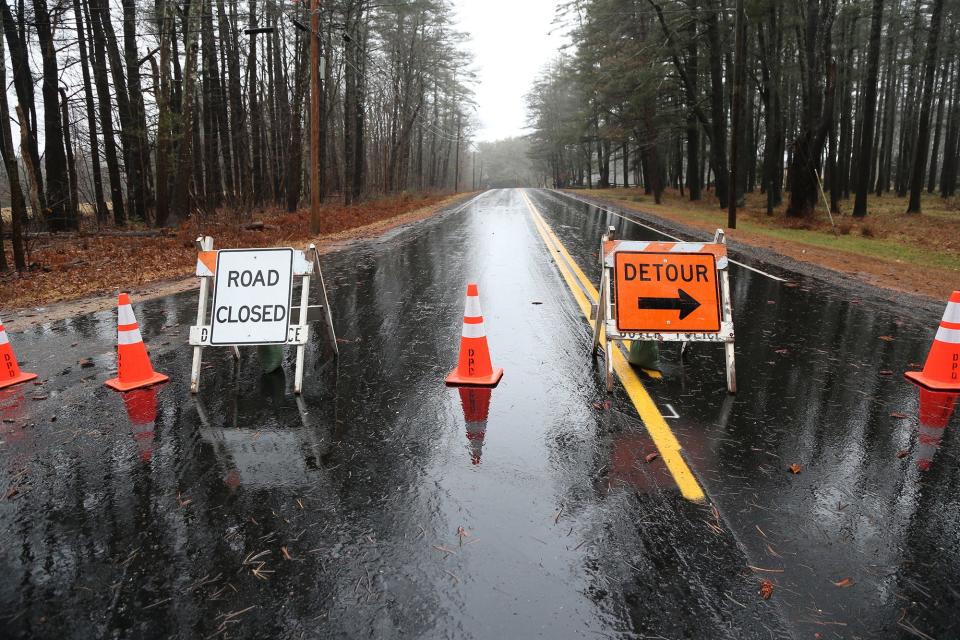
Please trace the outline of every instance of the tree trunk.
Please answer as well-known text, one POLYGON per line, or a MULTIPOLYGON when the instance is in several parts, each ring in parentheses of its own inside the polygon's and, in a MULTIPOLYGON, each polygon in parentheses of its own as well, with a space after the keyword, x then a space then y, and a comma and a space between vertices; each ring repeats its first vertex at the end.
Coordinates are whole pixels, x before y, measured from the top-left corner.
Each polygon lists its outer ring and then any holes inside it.
POLYGON ((68 103, 66 92, 63 88, 59 88, 64 144, 65 148, 69 190, 69 201, 70 209, 76 218, 76 228, 79 229, 81 220, 80 215, 79 190, 77 172, 70 132, 70 121, 68 103))
POLYGON ((936 186, 937 173, 945 109, 949 93, 951 72, 953 65, 948 63, 943 65, 943 70, 941 76, 940 90, 935 92, 938 96, 937 101, 937 110, 933 126, 934 134, 932 149, 930 153, 930 166, 928 174, 927 193, 933 193, 936 186))
POLYGON ((912 166, 912 171, 910 189, 910 196, 907 213, 921 213, 921 197, 923 189, 923 181, 926 171, 926 159, 928 152, 932 95, 936 71, 938 56, 939 35, 941 30, 944 0, 933 0, 932 15, 924 66, 924 82, 919 123, 919 128, 912 166))
POLYGON ((59 72, 49 13, 44 0, 33 0, 37 38, 41 53, 43 74, 42 91, 44 110, 44 157, 46 173, 46 207, 45 218, 51 231, 74 230, 78 228, 78 218, 70 203, 68 173, 64 148, 63 131, 59 98, 59 72))
POLYGON ((102 227, 108 224, 109 213, 104 198, 100 159, 99 146, 97 138, 96 115, 90 72, 90 66, 86 44, 85 23, 79 0, 73 0, 73 5, 77 31, 81 70, 82 74, 89 142, 89 147, 95 203, 95 213, 98 226, 102 227))
POLYGON ((220 84, 212 17, 212 4, 210 0, 202 0, 200 17, 202 41, 202 72, 203 93, 202 97, 203 115, 203 149, 205 181, 205 196, 207 209, 213 211, 223 202, 223 178, 220 165, 221 143, 226 143, 226 137, 222 127, 220 117, 226 113, 222 89, 220 84))
POLYGON ((96 84, 101 128, 103 135, 105 161, 107 165, 111 194, 111 206, 115 225, 119 227, 125 225, 126 219, 123 188, 114 132, 111 99, 111 92, 107 76, 107 66, 103 31, 99 19, 90 15, 89 11, 98 12, 98 6, 88 1, 86 21, 90 29, 90 38, 93 45, 94 57, 93 73, 96 84))
MULTIPOLYGON (((171 211, 174 221, 189 217, 191 205, 190 188, 193 169, 193 137, 195 102, 194 97, 195 73, 197 46, 195 36, 196 30, 190 28, 192 17, 195 13, 198 0, 189 0, 185 4, 183 12, 183 30, 185 55, 183 69, 182 95, 180 125, 176 136, 179 140, 177 155, 176 177, 174 182, 171 211)), ((157 218, 157 226, 164 226, 170 221, 157 218)))
POLYGON ((916 0, 911 30, 912 51, 909 59, 906 63, 909 75, 908 85, 902 103, 902 115, 900 131, 900 144, 899 157, 897 163, 896 192, 899 197, 903 197, 907 194, 911 172, 911 163, 913 158, 915 146, 915 135, 917 130, 916 113, 916 90, 921 40, 920 30, 921 26, 921 0, 916 0))
POLYGON ((116 100, 120 124, 120 134, 127 180, 127 196, 130 213, 134 218, 143 220, 145 216, 143 197, 138 169, 139 159, 137 126, 130 103, 123 67, 123 60, 120 55, 110 13, 110 2, 106 0, 90 0, 91 10, 97 15, 93 16, 100 28, 97 38, 103 40, 110 63, 110 69, 114 84, 113 89, 109 95, 116 100))
MULTIPOLYGON (((26 219, 26 206, 20 181, 19 169, 13 145, 12 134, 10 127, 10 114, 7 94, 6 63, 2 38, 0 38, 0 87, 4 88, 0 93, 0 149, 8 181, 11 209, 11 240, 14 266, 17 271, 22 271, 26 269, 26 263, 23 236, 23 229, 26 219)), ((6 11, 0 13, 0 21, 5 22, 7 15, 6 11)), ((2 234, 0 234, 0 245, 2 245, 2 234)), ((4 256, 4 265, 6 268, 6 260, 4 256)))
MULTIPOLYGON (((251 204, 260 204, 263 199, 264 170, 263 151, 261 138, 263 125, 261 106, 258 98, 257 51, 257 35, 251 34, 249 38, 249 46, 247 62, 247 90, 248 94, 247 109, 249 115, 250 129, 249 145, 251 150, 252 170, 251 194, 247 201, 251 204)), ((257 15, 256 0, 249 0, 249 18, 251 28, 257 28, 257 15)))
POLYGON ((135 190, 136 214, 146 222, 150 221, 148 212, 153 204, 148 185, 148 176, 150 172, 150 152, 147 137, 146 117, 141 85, 139 56, 137 48, 136 0, 122 0, 123 14, 124 55, 126 67, 130 114, 131 140, 135 161, 132 167, 127 167, 128 174, 132 172, 132 180, 135 190))
POLYGON ((801 85, 801 99, 802 105, 799 134, 793 142, 790 166, 790 199, 786 212, 788 217, 811 217, 815 211, 819 195, 818 169, 825 139, 832 124, 833 117, 836 77, 836 67, 830 58, 833 15, 834 6, 830 0, 824 0, 822 7, 819 0, 807 0, 806 21, 800 54, 804 72, 801 85))
POLYGON ((3 20, 4 32, 9 46, 14 85, 20 107, 25 111, 19 118, 19 126, 25 131, 22 147, 28 150, 24 161, 28 168, 30 183, 36 187, 36 199, 33 203, 35 215, 43 215, 47 207, 44 192, 44 182, 40 167, 41 158, 39 153, 38 134, 38 126, 35 113, 34 82, 29 61, 25 36, 26 19, 23 13, 23 3, 20 4, 16 20, 12 15, 6 1, 0 0, 0 10, 3 20), (16 29, 19 24, 22 30, 16 29))
POLYGON ((867 57, 867 69, 865 87, 864 112, 861 131, 859 135, 860 142, 859 157, 857 162, 856 195, 853 216, 861 218, 867 214, 867 199, 870 188, 870 175, 874 162, 872 144, 876 113, 877 91, 883 6, 885 0, 874 0, 871 18, 870 36, 867 57))
POLYGON ((711 117, 713 132, 710 142, 711 152, 711 162, 715 177, 715 189, 721 210, 728 207, 728 193, 729 179, 727 166, 726 113, 724 106, 723 67, 723 49, 721 45, 719 16, 721 9, 720 4, 721 0, 708 0, 709 7, 707 11, 707 33, 710 55, 711 97, 711 117))

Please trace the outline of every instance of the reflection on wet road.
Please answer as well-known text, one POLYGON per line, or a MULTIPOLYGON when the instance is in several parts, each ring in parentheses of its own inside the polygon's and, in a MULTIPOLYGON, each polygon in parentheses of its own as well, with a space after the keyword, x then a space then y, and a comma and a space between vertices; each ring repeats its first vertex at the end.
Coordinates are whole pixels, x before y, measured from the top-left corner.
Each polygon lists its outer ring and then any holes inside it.
MULTIPOLYGON (((207 350, 200 395, 190 397, 186 329, 195 314, 195 293, 135 305, 157 369, 171 375, 171 382, 146 394, 124 397, 101 386, 114 364, 115 316, 103 312, 13 335, 19 356, 47 383, 0 391, 0 571, 0 617, 9 637, 456 637, 742 637, 909 635, 913 628, 938 638, 958 635, 951 612, 960 600, 952 578, 960 573, 955 422, 918 442, 916 390, 894 375, 925 353, 935 323, 857 304, 816 281, 782 284, 742 269, 733 271, 741 392, 735 399, 725 394, 720 349, 697 344, 683 363, 668 348, 665 380, 644 380, 709 499, 701 505, 684 499, 622 387, 609 399, 588 356, 590 331, 544 245, 519 190, 485 192, 468 207, 322 258, 341 344, 339 362, 325 353, 319 331, 309 349, 304 397, 293 396, 290 375, 261 376, 253 348, 235 365, 227 350, 207 350), (443 379, 455 362, 466 282, 478 282, 492 355, 506 373, 497 389, 476 392, 445 388, 443 379), (761 579, 773 582, 775 595, 767 602, 757 595, 761 579), (794 461, 803 467, 799 476, 785 472, 794 461), (74 364, 92 355, 94 368, 74 364)), ((597 243, 607 224, 626 239, 653 238, 651 232, 550 191, 527 193, 588 279, 598 281, 597 243)))

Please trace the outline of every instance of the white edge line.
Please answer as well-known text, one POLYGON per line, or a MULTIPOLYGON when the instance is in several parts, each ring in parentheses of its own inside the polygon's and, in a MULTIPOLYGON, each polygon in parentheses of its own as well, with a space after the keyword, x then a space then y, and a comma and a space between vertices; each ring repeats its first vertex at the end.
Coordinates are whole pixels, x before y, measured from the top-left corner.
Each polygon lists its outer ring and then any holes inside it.
POLYGON ((477 200, 491 191, 492 190, 487 189, 471 198, 456 208, 448 212, 451 214, 456 213, 460 211, 477 200))
MULTIPOLYGON (((643 227, 679 242, 684 242, 683 240, 626 216, 570 194, 555 190, 546 190, 552 193, 557 193, 611 214, 636 225, 643 227)), ((758 269, 730 258, 730 262, 744 268, 779 282, 787 282, 787 280, 758 269)))

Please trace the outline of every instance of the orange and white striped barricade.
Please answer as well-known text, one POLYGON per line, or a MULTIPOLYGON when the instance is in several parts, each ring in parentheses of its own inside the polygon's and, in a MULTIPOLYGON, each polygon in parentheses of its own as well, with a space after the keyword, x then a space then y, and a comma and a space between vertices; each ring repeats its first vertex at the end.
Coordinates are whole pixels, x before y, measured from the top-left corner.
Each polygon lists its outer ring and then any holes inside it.
POLYGON ((598 304, 593 307, 591 317, 594 323, 592 353, 594 357, 602 341, 606 359, 606 381, 608 393, 613 389, 613 350, 616 341, 693 342, 724 343, 727 385, 729 393, 736 393, 733 314, 729 280, 726 240, 724 232, 718 228, 713 243, 625 241, 615 239, 615 228, 610 227, 601 240, 600 258, 602 269, 598 304))
POLYGON ((322 319, 326 321, 329 340, 336 356, 338 349, 329 303, 315 245, 311 244, 305 251, 287 248, 235 249, 213 250, 213 237, 197 237, 198 258, 196 274, 200 279, 200 287, 196 325, 191 327, 189 342, 194 348, 191 376, 191 393, 198 393, 203 348, 210 346, 228 346, 233 348, 234 356, 239 358, 239 345, 293 345, 297 347, 294 392, 299 395, 302 390, 305 348, 309 338, 309 323, 322 319), (319 280, 323 304, 310 306, 309 299, 312 275, 315 271, 319 280), (302 278, 299 306, 292 305, 294 279, 302 278))

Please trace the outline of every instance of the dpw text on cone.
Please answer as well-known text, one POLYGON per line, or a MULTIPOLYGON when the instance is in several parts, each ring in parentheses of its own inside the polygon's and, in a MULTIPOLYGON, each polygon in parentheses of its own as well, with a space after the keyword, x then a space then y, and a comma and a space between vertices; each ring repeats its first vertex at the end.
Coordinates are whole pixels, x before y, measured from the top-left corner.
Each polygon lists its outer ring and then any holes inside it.
POLYGON ((118 377, 106 381, 106 385, 119 391, 128 391, 164 382, 170 379, 165 375, 154 371, 152 366, 133 311, 128 294, 121 292, 118 303, 118 377))
POLYGON ((503 369, 492 367, 480 304, 477 284, 469 284, 467 288, 466 305, 461 340, 458 367, 447 376, 445 381, 448 386, 473 386, 496 387, 503 375, 503 369))
POLYGON ((0 389, 31 380, 35 379, 39 376, 33 373, 23 372, 20 369, 2 322, 0 319, 0 389))
POLYGON ((908 372, 904 374, 907 379, 923 388, 933 391, 960 391, 960 291, 954 291, 948 302, 946 310, 935 337, 922 372, 908 372))

